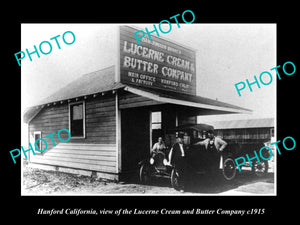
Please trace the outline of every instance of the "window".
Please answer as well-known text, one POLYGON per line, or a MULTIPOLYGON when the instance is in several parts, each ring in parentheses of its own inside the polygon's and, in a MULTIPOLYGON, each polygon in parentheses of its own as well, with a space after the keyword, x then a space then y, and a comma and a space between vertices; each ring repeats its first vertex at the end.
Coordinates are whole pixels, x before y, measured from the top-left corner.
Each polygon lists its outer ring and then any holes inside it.
POLYGON ((85 136, 85 109, 84 102, 77 102, 75 103, 71 103, 69 106, 69 116, 70 120, 69 129, 71 133, 71 137, 77 137, 84 138, 85 136))
MULTIPOLYGON (((37 142, 36 143, 37 140, 42 138, 41 131, 34 131, 34 143, 31 144, 37 143, 36 144, 36 148, 37 146, 38 150, 42 150, 43 149, 42 146, 42 141, 40 140, 37 142)), ((41 152, 37 151, 34 152, 37 154, 41 154, 41 152)), ((35 146, 32 147, 35 149, 35 146)))
POLYGON ((152 130, 157 129, 161 129, 162 117, 161 119, 162 115, 161 117, 161 112, 152 112, 151 115, 151 126, 152 130))
POLYGON ((151 136, 152 136, 150 144, 151 146, 155 143, 157 142, 158 138, 162 136, 162 112, 160 111, 156 111, 158 112, 151 112, 151 136))

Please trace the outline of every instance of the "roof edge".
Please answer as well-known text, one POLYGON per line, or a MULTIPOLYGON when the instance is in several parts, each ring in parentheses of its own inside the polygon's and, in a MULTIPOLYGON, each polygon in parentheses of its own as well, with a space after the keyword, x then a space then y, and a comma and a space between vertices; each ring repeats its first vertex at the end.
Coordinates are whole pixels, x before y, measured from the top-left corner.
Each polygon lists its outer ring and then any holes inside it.
POLYGON ((201 108, 217 110, 235 113, 244 113, 249 114, 253 111, 252 110, 239 107, 239 109, 232 108, 219 106, 195 102, 171 98, 160 96, 158 94, 154 94, 143 90, 126 85, 127 86, 123 89, 125 90, 135 94, 139 95, 158 101, 163 102, 176 104, 180 105, 196 107, 201 108))
POLYGON ((119 89, 123 89, 125 86, 125 85, 119 82, 115 82, 115 83, 112 87, 105 90, 102 90, 98 92, 92 93, 85 95, 74 97, 66 99, 60 99, 55 101, 49 102, 47 102, 31 106, 26 108, 24 113, 23 114, 23 121, 26 123, 28 123, 37 116, 39 112, 43 109, 45 105, 48 105, 53 104, 57 102, 66 101, 73 99, 80 98, 80 99, 85 97, 86 96, 91 96, 96 95, 102 93, 119 90, 119 89))

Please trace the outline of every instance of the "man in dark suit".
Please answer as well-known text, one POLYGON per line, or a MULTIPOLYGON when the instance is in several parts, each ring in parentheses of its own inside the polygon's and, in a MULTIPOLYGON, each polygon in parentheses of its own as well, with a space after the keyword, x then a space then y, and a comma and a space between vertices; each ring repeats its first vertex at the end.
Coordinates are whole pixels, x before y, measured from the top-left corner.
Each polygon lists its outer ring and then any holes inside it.
POLYGON ((177 170, 179 174, 179 184, 180 192, 184 192, 185 185, 187 181, 188 172, 187 170, 186 155, 185 148, 183 144, 183 134, 179 134, 176 140, 176 142, 173 146, 171 152, 170 161, 172 165, 176 165, 177 170))

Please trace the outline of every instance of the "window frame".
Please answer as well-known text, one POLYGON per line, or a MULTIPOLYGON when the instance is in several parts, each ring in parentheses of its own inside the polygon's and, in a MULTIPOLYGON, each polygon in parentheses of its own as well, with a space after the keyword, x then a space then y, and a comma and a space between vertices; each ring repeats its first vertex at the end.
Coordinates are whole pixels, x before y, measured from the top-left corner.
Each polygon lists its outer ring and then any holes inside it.
MULTIPOLYGON (((35 144, 36 140, 35 135, 39 135, 40 137, 38 139, 42 139, 42 131, 34 131, 33 134, 34 144, 33 142, 33 147, 35 150, 35 144)), ((42 148, 42 144, 41 140, 40 140, 38 146, 39 144, 38 149, 41 150, 42 148)), ((43 153, 39 151, 35 151, 35 154, 41 154, 43 153)))
POLYGON ((161 130, 162 132, 163 128, 163 111, 161 110, 154 110, 149 112, 149 118, 150 116, 149 120, 150 124, 149 125, 150 136, 149 140, 150 144, 150 148, 149 150, 151 153, 153 145, 154 144, 152 138, 153 140, 153 130, 161 130), (157 113, 155 112, 160 112, 160 122, 153 122, 152 117, 152 113, 157 113), (159 124, 161 125, 160 129, 153 129, 152 126, 154 124, 159 124))
POLYGON ((162 130, 162 111, 159 110, 159 111, 151 111, 151 115, 150 113, 151 118, 151 122, 150 127, 151 125, 151 130, 162 130), (158 113, 159 112, 160 114, 160 122, 153 122, 152 117, 152 113, 158 113), (152 126, 153 125, 156 124, 156 125, 159 124, 160 126, 160 128, 158 129, 153 129, 152 126))
POLYGON ((85 114, 86 116, 85 111, 85 101, 84 100, 80 101, 72 102, 68 104, 69 116, 69 130, 71 135, 71 139, 85 139, 86 137, 86 131, 85 126, 86 122, 85 121, 86 119, 85 114), (78 104, 82 104, 83 116, 82 114, 83 118, 83 136, 74 136, 72 135, 71 118, 71 107, 74 105, 80 105, 78 104))

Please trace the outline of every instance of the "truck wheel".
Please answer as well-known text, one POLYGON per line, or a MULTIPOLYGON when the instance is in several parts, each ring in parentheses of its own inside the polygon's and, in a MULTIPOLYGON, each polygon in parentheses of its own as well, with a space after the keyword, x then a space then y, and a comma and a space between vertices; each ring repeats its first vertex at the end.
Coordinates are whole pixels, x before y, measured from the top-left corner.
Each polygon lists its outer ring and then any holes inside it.
POLYGON ((150 179, 150 170, 149 165, 148 165, 145 163, 143 163, 140 168, 139 173, 139 177, 140 181, 142 184, 146 184, 149 183, 150 179))
POLYGON ((252 169, 252 173, 256 175, 257 177, 261 177, 267 174, 269 168, 268 161, 262 161, 259 163, 258 164, 257 159, 254 163, 253 161, 252 169))
POLYGON ((223 167, 222 172, 225 179, 225 180, 229 181, 234 179, 236 175, 236 166, 234 160, 231 158, 226 158, 223 163, 223 167))

